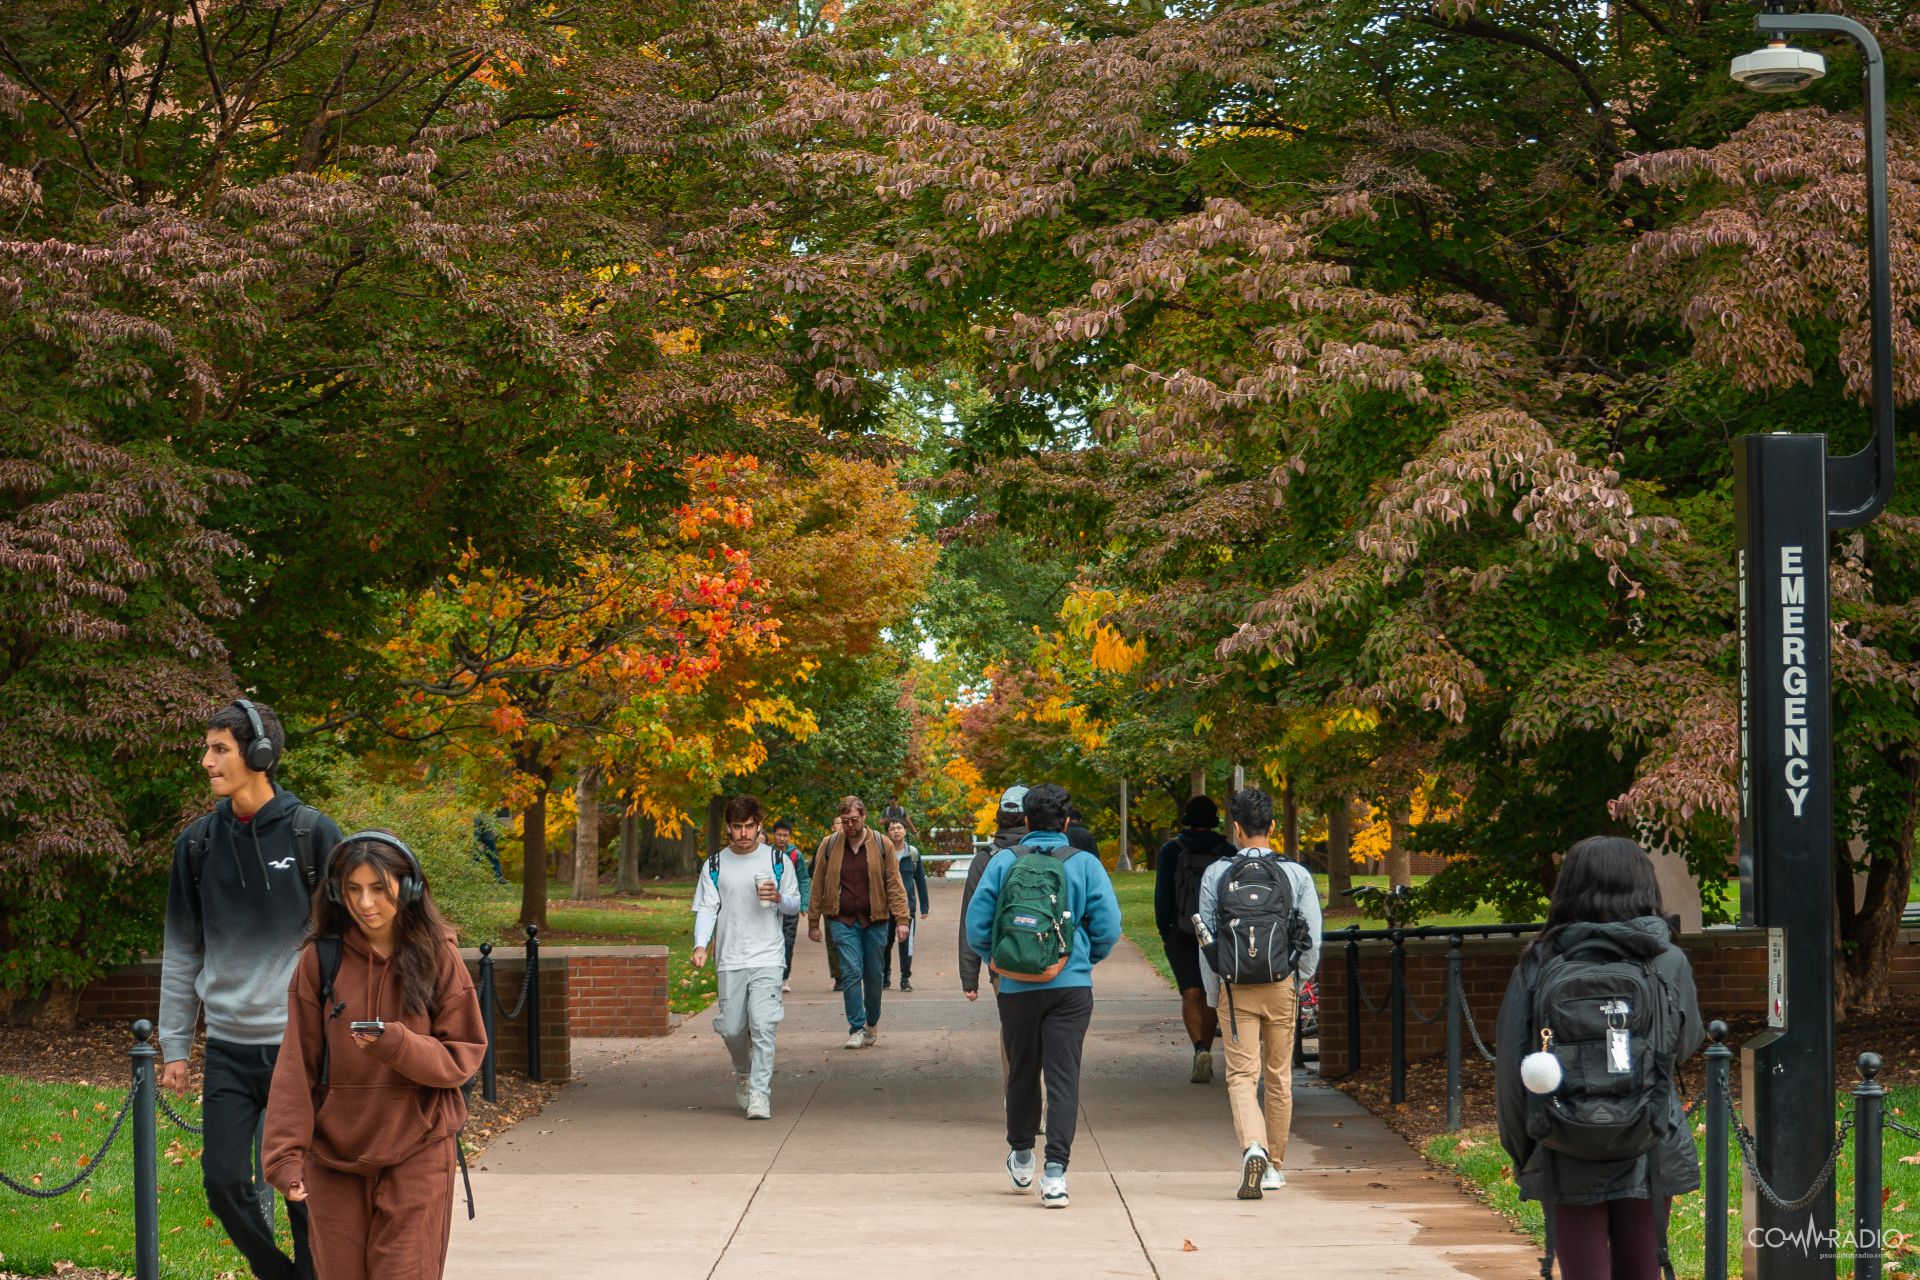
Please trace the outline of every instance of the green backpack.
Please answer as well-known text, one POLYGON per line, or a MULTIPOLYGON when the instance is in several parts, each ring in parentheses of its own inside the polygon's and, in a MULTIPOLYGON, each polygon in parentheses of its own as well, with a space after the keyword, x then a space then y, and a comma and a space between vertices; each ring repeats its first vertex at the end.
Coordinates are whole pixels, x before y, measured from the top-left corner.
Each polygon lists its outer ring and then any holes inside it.
POLYGON ((1077 928, 1068 907, 1066 861, 1081 851, 1067 844, 1049 850, 1023 844, 1013 847, 1016 858, 1001 884, 993 927, 988 966, 993 973, 1024 982, 1047 982, 1059 974, 1069 961, 1077 928))

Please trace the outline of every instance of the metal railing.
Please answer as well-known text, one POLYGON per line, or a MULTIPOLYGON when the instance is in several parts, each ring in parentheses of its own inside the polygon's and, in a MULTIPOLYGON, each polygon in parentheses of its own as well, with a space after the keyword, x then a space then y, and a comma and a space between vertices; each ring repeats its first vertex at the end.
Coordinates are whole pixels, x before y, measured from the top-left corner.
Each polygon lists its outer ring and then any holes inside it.
POLYGON ((498 999, 491 943, 481 943, 477 993, 488 1043, 480 1071, 482 1097, 489 1102, 497 1102, 496 1015, 510 1021, 526 1013, 527 1074, 531 1081, 542 1082, 539 988, 539 946, 537 925, 524 925, 525 947, 522 988, 512 1009, 502 1008, 498 999))
POLYGON ((1390 1016, 1390 1102, 1397 1105, 1406 1101, 1406 1022, 1409 1012, 1419 1023, 1430 1024, 1446 1018, 1447 1098, 1447 1129, 1454 1132, 1460 1128, 1464 1044, 1462 1030, 1470 1034, 1477 1050, 1490 1062, 1494 1056, 1475 1020, 1463 988, 1463 945, 1466 937, 1522 937, 1539 931, 1541 923, 1413 927, 1397 926, 1363 931, 1357 924, 1325 936, 1325 943, 1344 942, 1348 1075, 1361 1066, 1362 1014, 1390 1016), (1441 1007, 1424 1014, 1411 1002, 1406 979, 1405 944, 1408 940, 1448 938, 1446 989, 1441 1007), (1388 991, 1383 1002, 1369 1000, 1359 974, 1360 944, 1369 941, 1390 942, 1388 991))

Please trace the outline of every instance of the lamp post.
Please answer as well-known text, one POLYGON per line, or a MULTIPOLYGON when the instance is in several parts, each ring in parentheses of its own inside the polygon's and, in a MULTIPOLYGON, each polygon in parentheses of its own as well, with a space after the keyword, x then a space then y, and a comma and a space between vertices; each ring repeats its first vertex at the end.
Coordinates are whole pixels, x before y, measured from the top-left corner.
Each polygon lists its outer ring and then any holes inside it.
MULTIPOLYGON (((1755 19, 1769 46, 1734 60, 1732 76, 1757 92, 1791 92, 1824 75, 1824 59, 1787 45, 1792 34, 1833 33, 1851 38, 1864 54, 1865 130, 1871 343, 1872 439, 1854 455, 1828 457, 1825 435, 1778 433, 1743 437, 1735 443, 1740 725, 1740 870, 1742 922, 1769 930, 1768 1029, 1742 1048, 1743 1110, 1757 1137, 1760 1173, 1782 1197, 1800 1197, 1822 1173, 1835 1131, 1832 803, 1828 531, 1867 524, 1885 507, 1894 483, 1894 413, 1883 58, 1871 31, 1852 19, 1828 14, 1789 14, 1772 5, 1755 19)), ((1744 1179, 1744 1274, 1764 1280, 1832 1280, 1836 1194, 1831 1184, 1805 1208, 1789 1212, 1770 1205, 1750 1179, 1744 1179)))

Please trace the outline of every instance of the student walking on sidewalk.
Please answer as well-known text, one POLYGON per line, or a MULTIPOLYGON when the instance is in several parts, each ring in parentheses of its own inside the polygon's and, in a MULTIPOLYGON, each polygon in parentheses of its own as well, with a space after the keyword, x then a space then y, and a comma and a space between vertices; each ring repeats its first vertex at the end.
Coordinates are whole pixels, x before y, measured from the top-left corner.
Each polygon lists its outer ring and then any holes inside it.
MULTIPOLYGON (((895 852, 908 905, 908 931, 898 942, 900 961, 900 991, 910 993, 913 955, 917 940, 917 922, 930 916, 929 887, 920 851, 910 841, 910 832, 903 818, 893 818, 887 824, 887 841, 895 852)), ((883 987, 891 986, 891 967, 896 940, 890 935, 883 967, 883 987)))
POLYGON ((1304 867, 1277 854, 1270 843, 1274 811, 1270 796, 1256 788, 1244 788, 1229 798, 1232 839, 1239 854, 1208 866, 1200 888, 1198 914, 1213 943, 1199 947, 1208 1005, 1226 1009, 1225 1055, 1227 1092, 1242 1156, 1239 1199, 1254 1199, 1285 1186, 1284 1167, 1292 1113, 1292 1066, 1300 986, 1317 971, 1323 922, 1316 886, 1304 867))
POLYGON ((897 860, 882 835, 866 827, 866 805, 858 796, 846 796, 839 804, 838 829, 825 837, 821 845, 808 908, 810 940, 821 941, 823 916, 840 959, 842 990, 849 1033, 845 1049, 869 1048, 875 1043, 882 1005, 883 957, 889 932, 902 941, 907 935, 908 907, 897 860))
POLYGON ((1192 1046, 1191 1083, 1208 1084, 1213 1080, 1213 1045, 1218 1033, 1218 1017, 1208 1002, 1192 917, 1199 911, 1199 888, 1210 867, 1235 853, 1232 846, 1220 833, 1218 808, 1210 798, 1202 795, 1190 798, 1183 811, 1181 832, 1160 849, 1155 860, 1155 918, 1162 945, 1181 997, 1183 1022, 1192 1046))
POLYGON ((1016 1192, 1032 1187, 1035 1172, 1034 1145, 1041 1122, 1043 1077, 1045 1085, 1045 1163, 1040 1176, 1041 1201, 1045 1207, 1064 1208, 1069 1203, 1066 1177, 1076 1130, 1082 1050, 1093 1007, 1092 968, 1111 952, 1121 933, 1120 906, 1104 867, 1095 855, 1070 847, 1065 836, 1070 796, 1062 786, 1047 783, 1025 792, 1023 805, 1029 831, 1021 845, 994 854, 965 912, 968 941, 999 977, 997 1001, 1008 1071, 1006 1088, 1007 1172, 1016 1192))
POLYGON ((1547 1269, 1558 1253, 1563 1280, 1655 1280, 1662 1272, 1671 1199, 1700 1187, 1698 1155, 1675 1084, 1677 1069, 1701 1047, 1705 1036, 1690 964, 1671 936, 1651 859, 1639 845, 1625 838, 1605 836, 1581 840, 1566 853, 1558 873, 1544 927, 1522 955, 1509 984, 1497 1021, 1496 1099, 1500 1141, 1511 1158, 1521 1197, 1541 1202, 1546 1218, 1547 1269))
POLYGON ((695 886, 695 934, 692 961, 697 969, 705 966, 712 942, 719 988, 714 1028, 731 1054, 737 1103, 749 1119, 769 1119, 777 1027, 784 1016, 782 993, 786 940, 781 921, 795 917, 800 910, 799 879, 789 860, 761 841, 762 806, 755 796, 734 796, 724 808, 729 847, 710 856, 695 886))
POLYGON ((784 944, 782 994, 789 992, 794 948, 796 943, 799 914, 808 899, 811 873, 809 860, 802 857, 794 841, 792 823, 782 818, 769 830, 769 841, 775 853, 787 861, 797 888, 800 907, 792 914, 782 913, 781 920, 784 944))
POLYGON ((476 992, 448 922, 436 908, 418 860, 403 842, 387 832, 363 830, 333 848, 287 996, 288 1022, 266 1118, 263 1159, 269 1181, 311 1214, 310 1240, 319 1280, 384 1280, 396 1276, 434 1280, 443 1275, 450 1230, 458 1133, 468 1114, 461 1087, 481 1067, 487 1039, 476 992))
POLYGON ((341 837, 334 822, 274 782, 286 738, 271 708, 241 699, 214 714, 208 722, 201 765, 218 804, 212 813, 190 824, 176 841, 166 903, 159 1022, 162 1085, 184 1096, 188 1088, 188 1061, 203 1007, 206 1021, 202 1178, 210 1209, 259 1280, 307 1280, 314 1275, 308 1251, 308 1209, 296 1200, 286 1206, 294 1258, 282 1254, 273 1236, 270 1188, 255 1178, 255 1135, 266 1108, 287 1023, 287 994, 326 854, 341 837))

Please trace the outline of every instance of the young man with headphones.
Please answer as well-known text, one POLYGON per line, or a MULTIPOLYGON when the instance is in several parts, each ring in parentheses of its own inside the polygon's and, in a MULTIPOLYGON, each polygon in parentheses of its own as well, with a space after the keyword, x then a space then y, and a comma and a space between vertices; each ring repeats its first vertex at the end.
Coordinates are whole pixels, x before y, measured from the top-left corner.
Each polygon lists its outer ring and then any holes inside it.
POLYGON ((206 1018, 203 1179, 210 1209, 260 1280, 312 1280, 304 1205, 287 1204, 295 1257, 289 1259, 274 1242, 271 1190, 255 1174, 255 1145, 286 1024, 288 987, 310 917, 322 860, 341 837, 337 824, 273 781, 286 738, 271 708, 240 698, 208 719, 201 765, 217 802, 213 812, 191 823, 176 841, 166 910, 159 1024, 163 1085, 184 1096, 189 1086, 188 1063, 202 1010, 206 1018))

